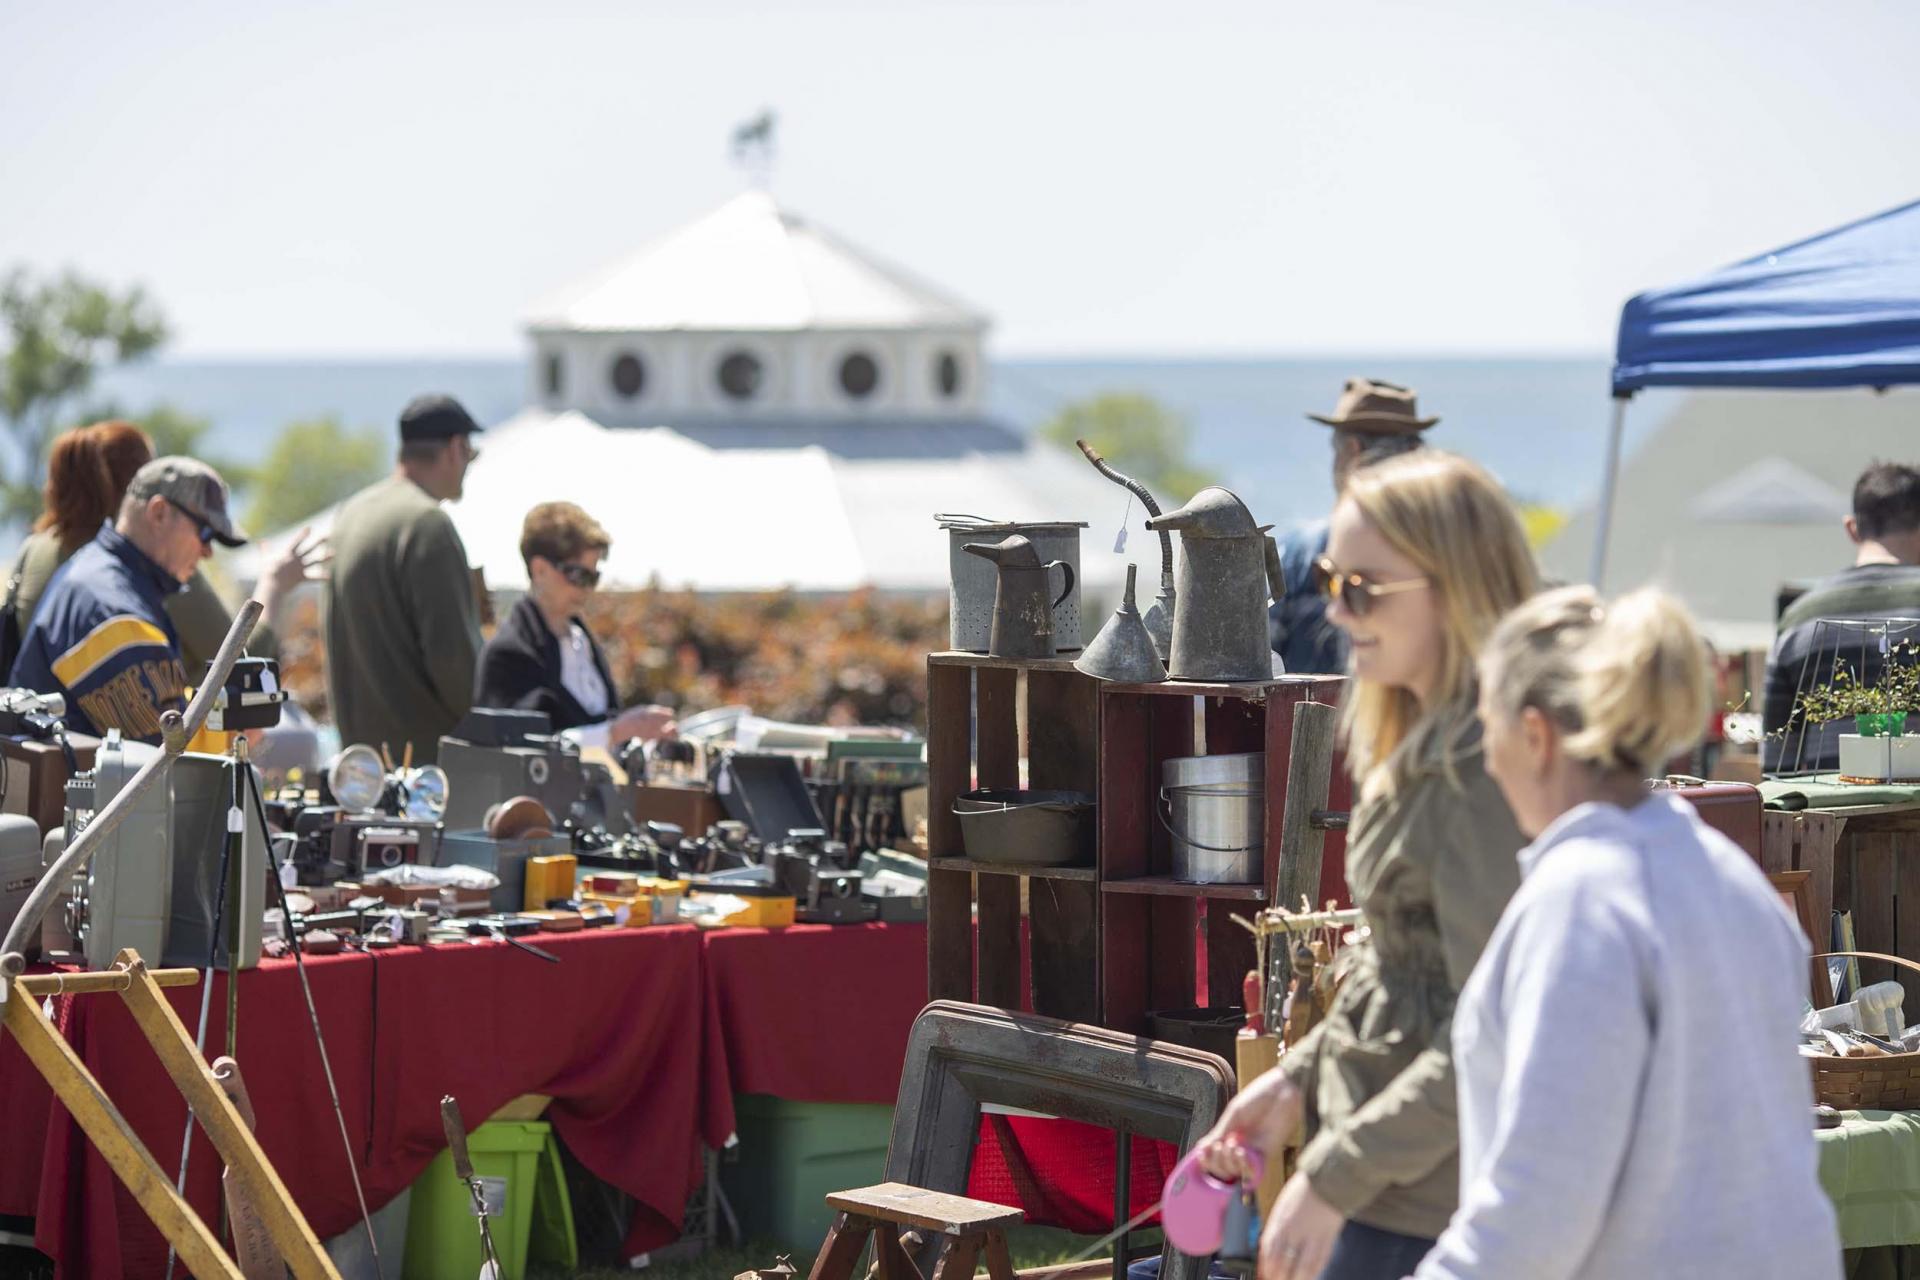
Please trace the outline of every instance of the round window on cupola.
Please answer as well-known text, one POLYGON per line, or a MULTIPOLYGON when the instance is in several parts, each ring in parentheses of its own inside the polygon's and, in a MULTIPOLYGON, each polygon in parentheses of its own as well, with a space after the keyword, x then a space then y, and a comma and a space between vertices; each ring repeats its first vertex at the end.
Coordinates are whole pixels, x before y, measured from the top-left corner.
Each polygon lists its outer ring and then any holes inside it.
POLYGON ((736 350, 724 356, 717 367, 717 382, 722 392, 732 400, 747 401, 758 395, 764 380, 764 370, 761 360, 751 352, 736 350))
POLYGON ((638 397, 646 385, 646 371, 644 363, 636 353, 623 352, 614 361, 611 367, 610 376, 613 389, 621 398, 630 400, 638 397))
POLYGON ((872 355, 864 351, 853 351, 840 360, 837 375, 840 388, 850 398, 857 400, 865 399, 877 389, 880 379, 880 372, 878 364, 872 355))
POLYGON ((963 383, 963 369, 959 358, 953 351, 943 351, 937 355, 934 368, 934 380, 936 388, 943 398, 952 399, 960 393, 963 383))

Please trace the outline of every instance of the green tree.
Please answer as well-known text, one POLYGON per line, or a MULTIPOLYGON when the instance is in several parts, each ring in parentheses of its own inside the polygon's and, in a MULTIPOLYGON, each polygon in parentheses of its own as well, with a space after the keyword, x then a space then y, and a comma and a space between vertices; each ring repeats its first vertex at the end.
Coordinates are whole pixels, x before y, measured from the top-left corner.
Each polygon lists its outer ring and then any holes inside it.
POLYGON ((384 473, 389 449, 383 436, 372 429, 350 430, 333 417, 294 422, 281 431, 264 461, 253 471, 246 521, 251 532, 267 533, 295 525, 379 478, 384 473))
POLYGON ((89 392, 100 369, 150 355, 169 336, 163 314, 137 285, 120 293, 69 270, 49 279, 37 279, 21 267, 0 278, 0 325, 5 327, 5 350, 0 355, 0 416, 4 416, 13 447, 0 486, 0 514, 15 518, 37 511, 48 446, 75 401, 89 392))
POLYGON ((1191 464, 1187 457, 1190 429, 1183 417, 1150 395, 1134 392, 1108 392, 1068 404, 1038 430, 1042 439, 1072 450, 1076 440, 1085 439, 1120 471, 1142 482, 1168 507, 1181 505, 1198 490, 1218 482, 1210 473, 1191 464))

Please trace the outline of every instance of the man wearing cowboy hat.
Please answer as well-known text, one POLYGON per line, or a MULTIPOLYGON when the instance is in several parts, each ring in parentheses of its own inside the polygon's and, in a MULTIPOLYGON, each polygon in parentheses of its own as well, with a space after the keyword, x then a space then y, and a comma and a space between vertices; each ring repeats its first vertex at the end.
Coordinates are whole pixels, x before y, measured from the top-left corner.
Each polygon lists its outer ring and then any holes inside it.
MULTIPOLYGON (((1345 634, 1326 620, 1326 599, 1313 588, 1311 565, 1327 552, 1329 525, 1325 519, 1295 529, 1282 543, 1281 556, 1287 589, 1285 596, 1269 608, 1270 643, 1289 673, 1344 673, 1347 663, 1345 634)), ((1354 469, 1422 446, 1422 433, 1439 419, 1419 417, 1413 390, 1386 381, 1350 377, 1332 415, 1307 415, 1310 419, 1332 428, 1333 480, 1336 498, 1354 469)))

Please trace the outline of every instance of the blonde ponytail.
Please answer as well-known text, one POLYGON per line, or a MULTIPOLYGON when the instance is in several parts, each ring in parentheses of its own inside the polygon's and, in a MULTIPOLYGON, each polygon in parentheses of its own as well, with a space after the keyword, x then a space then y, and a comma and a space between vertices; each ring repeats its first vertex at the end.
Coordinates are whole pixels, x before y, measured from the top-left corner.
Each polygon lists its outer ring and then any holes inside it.
POLYGON ((1705 729, 1710 703, 1705 647, 1684 607, 1665 593, 1643 588, 1606 607, 1589 587, 1571 587, 1547 593, 1513 611, 1495 631, 1481 660, 1482 678, 1493 705, 1511 718, 1527 707, 1538 708, 1563 730, 1567 754, 1603 769, 1636 771, 1642 777, 1658 774, 1674 754, 1696 743, 1705 729))

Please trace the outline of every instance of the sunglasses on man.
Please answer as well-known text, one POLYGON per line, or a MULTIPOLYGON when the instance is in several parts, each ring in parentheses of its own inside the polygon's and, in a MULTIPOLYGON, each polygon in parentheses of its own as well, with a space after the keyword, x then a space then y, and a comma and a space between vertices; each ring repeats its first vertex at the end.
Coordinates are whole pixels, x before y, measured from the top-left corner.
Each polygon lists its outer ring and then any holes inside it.
POLYGON ((216 531, 206 517, 174 499, 167 497, 166 502, 196 525, 196 535, 204 547, 210 549, 216 539, 216 531))
POLYGON ((1368 616, 1380 597, 1421 589, 1430 585, 1430 580, 1424 577, 1377 583, 1362 573, 1342 571, 1329 557, 1323 556, 1315 560, 1312 567, 1312 581, 1316 592, 1332 600, 1337 598, 1345 608, 1357 617, 1368 616))

